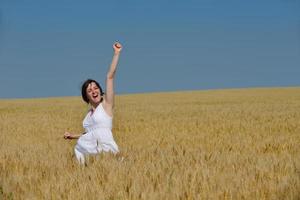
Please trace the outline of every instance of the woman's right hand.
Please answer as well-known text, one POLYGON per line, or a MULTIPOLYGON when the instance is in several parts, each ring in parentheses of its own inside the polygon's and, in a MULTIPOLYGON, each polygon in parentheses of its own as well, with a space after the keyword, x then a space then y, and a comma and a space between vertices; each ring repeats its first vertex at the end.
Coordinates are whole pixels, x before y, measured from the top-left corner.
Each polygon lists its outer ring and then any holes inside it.
POLYGON ((73 139, 72 134, 68 132, 65 132, 64 135, 64 139, 73 139))

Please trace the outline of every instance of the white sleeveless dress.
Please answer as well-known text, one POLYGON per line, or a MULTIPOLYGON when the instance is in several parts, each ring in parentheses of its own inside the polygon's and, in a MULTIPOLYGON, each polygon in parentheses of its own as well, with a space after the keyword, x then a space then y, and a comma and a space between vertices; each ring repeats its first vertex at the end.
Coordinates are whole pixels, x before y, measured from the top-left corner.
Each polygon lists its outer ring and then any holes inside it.
POLYGON ((104 109, 101 102, 94 111, 95 112, 89 111, 83 121, 83 126, 86 133, 80 136, 75 147, 75 153, 77 160, 81 163, 85 163, 84 155, 91 154, 96 154, 102 152, 102 151, 107 152, 111 152, 115 154, 119 152, 118 146, 114 140, 112 133, 112 117, 107 114, 104 109))

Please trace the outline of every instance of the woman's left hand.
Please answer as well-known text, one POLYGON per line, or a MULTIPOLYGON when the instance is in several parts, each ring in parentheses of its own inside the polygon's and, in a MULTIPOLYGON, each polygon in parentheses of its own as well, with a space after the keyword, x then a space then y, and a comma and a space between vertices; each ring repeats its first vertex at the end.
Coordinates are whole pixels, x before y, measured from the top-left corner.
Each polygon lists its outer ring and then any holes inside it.
POLYGON ((122 47, 121 43, 117 42, 116 42, 113 44, 113 48, 115 53, 119 53, 122 49, 122 47))

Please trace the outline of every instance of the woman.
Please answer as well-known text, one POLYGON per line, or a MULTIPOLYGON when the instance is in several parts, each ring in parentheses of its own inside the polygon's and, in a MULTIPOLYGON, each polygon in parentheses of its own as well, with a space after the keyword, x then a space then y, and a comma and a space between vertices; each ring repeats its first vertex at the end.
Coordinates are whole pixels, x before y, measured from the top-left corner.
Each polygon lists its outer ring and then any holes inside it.
POLYGON ((82 98, 86 103, 90 104, 91 108, 87 114, 83 121, 83 126, 86 132, 81 135, 76 135, 65 131, 64 138, 67 139, 78 139, 77 143, 75 147, 75 154, 77 159, 81 164, 85 164, 85 160, 84 156, 88 154, 96 154, 102 152, 111 152, 115 154, 119 152, 118 146, 115 142, 111 131, 112 129, 112 122, 114 102, 114 80, 116 69, 118 62, 120 53, 122 49, 122 45, 117 42, 113 44, 114 53, 111 65, 106 78, 106 92, 105 96, 98 82, 94 81, 96 80, 89 79, 84 82, 82 86, 82 98))

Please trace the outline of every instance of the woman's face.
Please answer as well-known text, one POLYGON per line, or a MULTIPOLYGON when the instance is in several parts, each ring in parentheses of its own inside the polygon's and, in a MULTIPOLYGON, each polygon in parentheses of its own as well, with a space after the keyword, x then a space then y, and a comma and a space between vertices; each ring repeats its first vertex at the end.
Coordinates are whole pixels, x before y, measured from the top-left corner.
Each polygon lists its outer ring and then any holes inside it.
POLYGON ((86 90, 87 96, 89 100, 89 103, 92 104, 96 104, 100 103, 102 97, 101 96, 99 87, 93 82, 89 84, 86 90))

